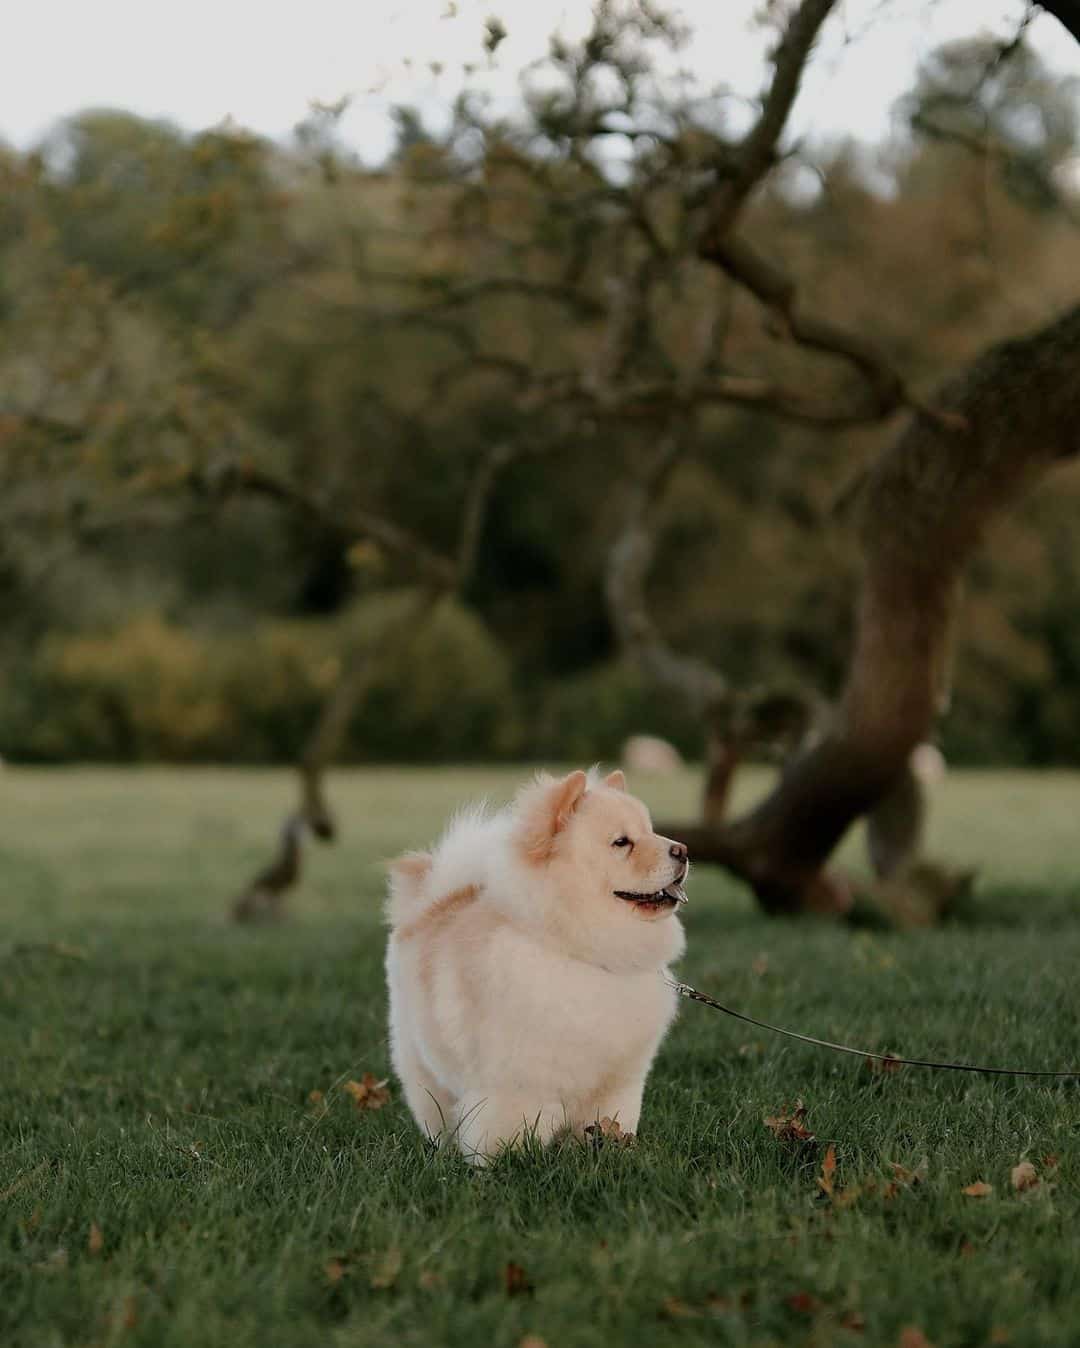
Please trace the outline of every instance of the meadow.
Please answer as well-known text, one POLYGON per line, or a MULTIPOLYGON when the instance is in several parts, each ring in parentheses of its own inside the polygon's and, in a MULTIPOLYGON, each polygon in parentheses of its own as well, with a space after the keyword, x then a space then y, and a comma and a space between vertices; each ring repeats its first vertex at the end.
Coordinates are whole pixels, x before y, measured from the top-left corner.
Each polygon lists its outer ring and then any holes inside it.
MULTIPOLYGON (((287 923, 257 930, 228 926, 224 909, 262 859, 292 795, 286 773, 233 770, 36 770, 9 767, 0 774, 0 1338, 4 1348, 118 1344, 215 1348, 453 1344, 571 1348, 629 1345, 1064 1345, 1080 1342, 1080 1087, 915 1071, 871 1072, 864 1062, 781 1041, 686 1003, 651 1078, 637 1144, 519 1152, 480 1173, 418 1136, 392 1079, 385 1107, 361 1110, 348 1083, 387 1077, 380 858, 431 839, 452 806, 481 793, 503 800, 521 774, 510 769, 368 770, 339 773, 332 788, 344 836, 334 848, 313 847, 287 923)), ((813 1034, 900 1053, 1046 1067, 1080 1065, 1080 777, 1063 774, 952 773, 934 800, 932 851, 981 870, 975 916, 967 925, 901 933, 765 920, 733 882, 702 867, 692 876, 683 977, 742 1010, 813 1034)), ((691 812, 698 783, 692 773, 637 787, 658 813, 691 812)))

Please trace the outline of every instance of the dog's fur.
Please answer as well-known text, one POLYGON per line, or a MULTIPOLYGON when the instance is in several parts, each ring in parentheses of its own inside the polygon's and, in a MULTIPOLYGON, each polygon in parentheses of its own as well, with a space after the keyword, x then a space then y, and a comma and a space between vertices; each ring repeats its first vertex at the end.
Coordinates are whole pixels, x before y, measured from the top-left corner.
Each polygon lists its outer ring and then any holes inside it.
POLYGON ((685 848, 655 834, 643 803, 628 794, 619 771, 602 780, 578 770, 560 781, 541 775, 506 810, 490 816, 481 809, 457 816, 432 853, 409 853, 390 865, 388 967, 391 1055, 412 1114, 427 1135, 455 1140, 465 1155, 477 1161, 532 1132, 544 1143, 564 1128, 579 1130, 608 1115, 628 1131, 636 1131, 647 1072, 675 1012, 676 993, 661 977, 686 944, 675 898, 659 897, 671 885, 679 898, 687 868, 685 848), (652 903, 617 897, 619 891, 657 896, 652 903))

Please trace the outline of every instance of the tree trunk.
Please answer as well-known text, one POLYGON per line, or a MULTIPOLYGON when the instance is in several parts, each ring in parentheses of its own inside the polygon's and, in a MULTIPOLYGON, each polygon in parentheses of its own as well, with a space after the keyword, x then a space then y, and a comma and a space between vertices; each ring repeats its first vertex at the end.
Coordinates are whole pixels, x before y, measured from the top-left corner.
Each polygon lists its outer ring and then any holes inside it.
POLYGON ((693 858, 722 864, 749 882, 768 912, 787 913, 844 904, 843 891, 823 865, 849 827, 887 795, 906 769, 911 750, 930 734, 948 661, 949 630, 961 571, 995 515, 1014 501, 1045 469, 1080 450, 1080 310, 1078 306, 1035 334, 989 349, 966 374, 943 389, 936 403, 956 424, 952 431, 939 420, 917 415, 871 468, 860 492, 859 515, 864 568, 858 604, 856 638, 838 716, 819 742, 793 760, 770 795, 746 816, 722 828, 697 828, 664 823, 659 829, 688 843, 693 858))

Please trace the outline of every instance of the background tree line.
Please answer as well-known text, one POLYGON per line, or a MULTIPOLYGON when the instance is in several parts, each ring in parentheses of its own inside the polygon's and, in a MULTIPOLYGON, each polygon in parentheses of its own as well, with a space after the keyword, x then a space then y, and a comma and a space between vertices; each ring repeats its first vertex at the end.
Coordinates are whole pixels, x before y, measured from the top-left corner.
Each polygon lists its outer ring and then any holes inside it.
MULTIPOLYGON (((390 648, 350 713, 342 751, 348 759, 611 758, 626 733, 655 730, 697 753, 701 728, 692 708, 658 693, 621 655, 605 572, 628 502, 704 342, 715 365, 683 452, 646 505, 656 553, 647 580, 649 611, 668 644, 721 669, 736 687, 835 690, 847 660, 856 559, 847 521, 864 470, 890 433, 872 408, 820 417, 816 408, 850 403, 850 380, 827 359, 793 349, 778 319, 688 248, 687 184, 738 140, 722 109, 648 86, 649 47, 674 35, 646 11, 631 27, 607 28, 603 50, 552 48, 554 79, 527 98, 524 120, 503 124, 463 96, 449 131, 435 135, 401 109, 397 152, 376 170, 355 161, 336 140, 334 109, 317 109, 287 147, 226 127, 193 136, 118 112, 83 113, 30 152, 0 151, 0 590, 4 605, 0 752, 18 759, 295 760, 342 669, 360 653, 390 648), (406 649, 389 640, 438 558, 455 550, 475 485, 495 452, 467 572, 406 649), (625 323, 613 322, 612 276, 624 282, 625 323)), ((977 39, 933 54, 900 108, 892 142, 786 154, 745 209, 744 229, 798 274, 805 302, 826 319, 872 334, 916 389, 931 388, 993 341, 1044 322, 1072 293, 1077 260, 1076 89, 1050 78, 1020 41, 1010 52, 977 39)), ((1080 549, 1074 524, 1080 481, 1063 474, 1002 521, 966 579, 951 710, 940 726, 946 753, 963 762, 1074 763, 1080 756, 1080 549)))

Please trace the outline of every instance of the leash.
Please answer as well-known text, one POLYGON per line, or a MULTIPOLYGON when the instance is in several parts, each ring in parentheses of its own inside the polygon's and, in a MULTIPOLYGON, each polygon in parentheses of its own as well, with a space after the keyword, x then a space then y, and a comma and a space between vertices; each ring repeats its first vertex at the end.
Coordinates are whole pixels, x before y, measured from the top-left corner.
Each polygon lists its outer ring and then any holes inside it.
POLYGON ((910 1066, 957 1072, 967 1072, 998 1076, 1037 1078, 1070 1079, 1080 1078, 1080 1069, 1061 1071, 1005 1068, 900 1057, 892 1054, 868 1051, 832 1042, 767 1023, 725 1006, 713 998, 685 983, 677 982, 662 975, 665 981, 678 995, 700 1003, 744 1023, 803 1043, 841 1053, 901 1066, 910 1066))

